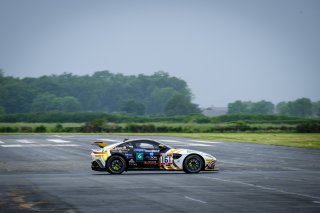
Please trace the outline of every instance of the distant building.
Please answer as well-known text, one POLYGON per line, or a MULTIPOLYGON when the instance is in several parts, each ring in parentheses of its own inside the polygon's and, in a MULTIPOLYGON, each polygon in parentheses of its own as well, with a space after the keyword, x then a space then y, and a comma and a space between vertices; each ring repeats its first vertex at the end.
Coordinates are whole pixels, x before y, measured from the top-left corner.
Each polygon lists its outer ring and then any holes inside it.
POLYGON ((218 107, 210 106, 212 107, 204 108, 202 110, 202 114, 206 115, 207 116, 217 116, 227 114, 228 108, 226 107, 218 107))

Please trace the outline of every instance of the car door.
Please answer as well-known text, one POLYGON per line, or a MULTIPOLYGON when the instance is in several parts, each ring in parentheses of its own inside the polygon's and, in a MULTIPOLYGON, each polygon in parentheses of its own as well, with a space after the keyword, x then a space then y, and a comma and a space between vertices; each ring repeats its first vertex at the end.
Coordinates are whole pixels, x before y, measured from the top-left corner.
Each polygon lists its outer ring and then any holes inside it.
POLYGON ((135 143, 133 143, 134 147, 133 152, 135 160, 136 163, 138 168, 155 169, 159 169, 159 164, 160 150, 157 142, 146 140, 138 140, 140 141, 135 141, 135 143))

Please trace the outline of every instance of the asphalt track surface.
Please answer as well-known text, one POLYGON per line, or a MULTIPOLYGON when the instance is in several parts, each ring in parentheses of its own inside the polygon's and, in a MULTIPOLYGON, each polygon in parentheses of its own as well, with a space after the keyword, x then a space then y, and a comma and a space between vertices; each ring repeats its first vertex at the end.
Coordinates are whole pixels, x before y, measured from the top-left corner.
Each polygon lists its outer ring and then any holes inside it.
POLYGON ((207 152, 217 157, 218 161, 217 166, 221 169, 217 172, 202 172, 198 174, 186 174, 182 172, 148 171, 132 171, 126 172, 121 175, 111 175, 105 172, 94 172, 90 168, 92 141, 111 139, 111 143, 122 140, 125 136, 95 135, 62 135, 0 135, 0 212, 63 212, 67 213, 82 212, 248 212, 320 212, 320 150, 312 150, 265 145, 211 141, 195 141, 190 139, 178 138, 150 137, 179 148, 189 148, 207 152))

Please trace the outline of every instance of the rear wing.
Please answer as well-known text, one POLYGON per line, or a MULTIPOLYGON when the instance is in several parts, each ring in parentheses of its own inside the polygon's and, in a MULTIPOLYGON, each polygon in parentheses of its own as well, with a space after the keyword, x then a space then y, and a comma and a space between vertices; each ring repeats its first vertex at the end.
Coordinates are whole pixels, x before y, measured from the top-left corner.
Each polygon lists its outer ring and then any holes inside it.
POLYGON ((93 145, 96 145, 100 147, 100 148, 104 148, 104 147, 108 146, 108 144, 104 142, 93 142, 92 146, 93 145))

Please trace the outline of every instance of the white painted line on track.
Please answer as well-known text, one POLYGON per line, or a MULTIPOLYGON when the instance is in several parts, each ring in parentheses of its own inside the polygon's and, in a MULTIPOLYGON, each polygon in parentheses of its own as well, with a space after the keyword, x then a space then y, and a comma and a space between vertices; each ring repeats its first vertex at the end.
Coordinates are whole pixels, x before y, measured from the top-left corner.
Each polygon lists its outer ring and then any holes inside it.
POLYGON ((58 143, 68 143, 72 141, 61 140, 63 139, 47 139, 47 141, 58 143))
POLYGON ((310 198, 316 200, 320 200, 320 197, 303 194, 300 193, 290 192, 284 190, 271 187, 268 187, 260 185, 248 183, 240 181, 236 181, 217 178, 203 176, 199 176, 197 177, 204 178, 205 178, 219 181, 232 183, 235 184, 239 184, 253 187, 265 190, 267 190, 271 191, 285 194, 290 195, 292 195, 310 198))
POLYGON ((4 144, 4 142, 2 141, 0 141, 0 144, 4 144))
POLYGON ((33 147, 76 147, 81 145, 71 144, 11 144, 9 145, 0 145, 2 147, 10 148, 19 147, 24 147, 28 148, 33 147))
POLYGON ((211 145, 205 144, 201 144, 189 143, 191 144, 187 144, 187 146, 195 146, 204 147, 213 146, 211 145))
POLYGON ((0 145, 3 147, 21 147, 24 145, 18 144, 13 144, 9 145, 0 145))
POLYGON ((105 141, 116 142, 120 142, 122 141, 111 139, 95 139, 99 141, 100 140, 101 141, 105 141))
POLYGON ((199 147, 207 147, 211 146, 211 147, 214 145, 202 144, 189 144, 185 143, 187 144, 176 144, 173 146, 179 146, 179 147, 183 146, 181 147, 185 146, 188 147, 186 146, 199 147))
POLYGON ((54 137, 63 138, 71 138, 75 136, 71 135, 53 135, 54 137))
POLYGON ((223 142, 214 141, 210 141, 198 140, 187 140, 191 142, 204 143, 214 144, 223 143, 223 142))
POLYGON ((200 200, 196 199, 186 196, 184 198, 194 201, 206 204, 207 202, 200 200))
POLYGON ((30 144, 35 143, 35 142, 23 139, 19 140, 17 140, 18 142, 26 144, 30 144))
POLYGON ((174 140, 165 139, 161 139, 160 141, 170 143, 182 143, 182 142, 174 140))

